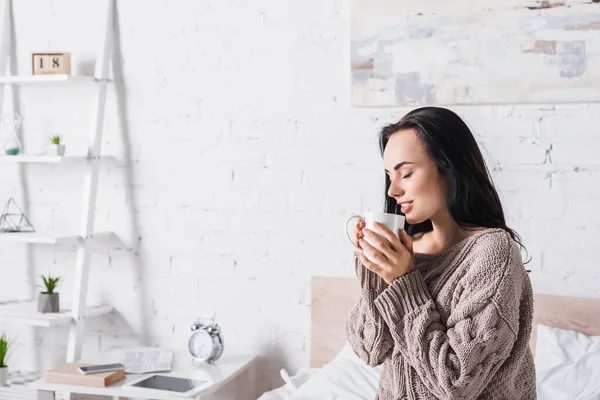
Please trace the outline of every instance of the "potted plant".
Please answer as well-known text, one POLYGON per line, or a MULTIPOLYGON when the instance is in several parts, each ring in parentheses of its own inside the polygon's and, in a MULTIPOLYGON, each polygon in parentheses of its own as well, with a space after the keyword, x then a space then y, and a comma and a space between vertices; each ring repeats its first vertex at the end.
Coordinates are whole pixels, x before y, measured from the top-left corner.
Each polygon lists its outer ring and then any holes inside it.
POLYGON ((8 367, 6 364, 7 356, 13 342, 7 338, 6 334, 2 334, 0 337, 0 386, 7 386, 8 372, 8 367))
POLYGON ((48 149, 48 154, 50 155, 63 156, 65 152, 66 147, 62 142, 62 136, 56 135, 54 135, 50 137, 50 141, 51 143, 48 149))
POLYGON ((54 313, 60 311, 59 302, 59 293, 54 292, 58 284, 62 278, 60 277, 53 277, 49 274, 48 276, 41 275, 46 291, 39 294, 38 301, 38 311, 44 313, 54 313))

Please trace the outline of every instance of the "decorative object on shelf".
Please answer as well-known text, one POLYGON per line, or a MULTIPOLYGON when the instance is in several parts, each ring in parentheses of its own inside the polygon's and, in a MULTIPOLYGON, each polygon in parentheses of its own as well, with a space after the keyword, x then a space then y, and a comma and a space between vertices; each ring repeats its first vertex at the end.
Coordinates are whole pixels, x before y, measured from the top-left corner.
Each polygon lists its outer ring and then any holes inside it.
POLYGON ((12 341, 3 333, 0 337, 0 386, 7 386, 8 374, 8 367, 6 364, 7 357, 12 345, 12 341))
POLYGON ((54 74, 64 74, 71 75, 71 58, 70 53, 66 52, 60 53, 32 53, 32 71, 33 75, 54 74))
POLYGON ((3 211, 0 217, 0 233, 5 232, 35 232, 35 230, 27 217, 21 209, 16 203, 13 198, 9 198, 3 211))
POLYGON ((4 141, 4 150, 7 155, 18 155, 22 150, 22 146, 20 141, 18 138, 18 130, 21 125, 21 118, 19 114, 15 113, 10 113, 3 116, 2 121, 2 127, 8 131, 7 137, 4 141))
POLYGON ((49 274, 47 277, 42 274, 42 279, 46 288, 46 291, 39 294, 38 301, 38 312, 45 313, 56 313, 60 311, 59 293, 55 293, 54 291, 56 287, 62 278, 60 277, 53 277, 49 274))
POLYGON ((196 320, 191 327, 191 334, 188 341, 188 349, 193 358, 192 362, 213 364, 222 354, 224 349, 224 343, 221 330, 213 318, 206 317, 196 320))
POLYGON ((62 138, 63 137, 58 135, 54 135, 50 137, 50 146, 49 146, 47 154, 50 155, 60 156, 64 156, 65 151, 66 147, 65 145, 61 143, 62 138))

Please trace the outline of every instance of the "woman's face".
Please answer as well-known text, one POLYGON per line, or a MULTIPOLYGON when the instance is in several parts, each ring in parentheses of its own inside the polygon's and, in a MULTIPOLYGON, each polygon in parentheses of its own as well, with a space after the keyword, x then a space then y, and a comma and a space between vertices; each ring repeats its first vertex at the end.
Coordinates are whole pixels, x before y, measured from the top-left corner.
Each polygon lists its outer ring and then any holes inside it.
POLYGON ((401 211, 405 214, 408 223, 415 224, 430 219, 439 213, 447 210, 448 186, 447 179, 439 173, 438 167, 428 156, 415 130, 410 129, 397 132, 391 135, 384 152, 384 167, 391 180, 391 184, 388 192, 389 196, 394 198, 401 207, 401 211))

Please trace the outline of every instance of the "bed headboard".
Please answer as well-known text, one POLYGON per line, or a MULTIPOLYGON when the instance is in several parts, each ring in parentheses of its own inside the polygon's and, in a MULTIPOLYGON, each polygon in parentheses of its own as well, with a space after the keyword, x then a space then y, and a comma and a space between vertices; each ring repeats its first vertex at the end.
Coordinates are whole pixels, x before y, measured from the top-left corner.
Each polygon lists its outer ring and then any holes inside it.
MULTIPOLYGON (((311 318, 311 366, 319 368, 331 360, 339 353, 345 342, 345 323, 349 310, 356 303, 359 293, 359 285, 357 279, 349 278, 313 277, 311 284, 312 297, 311 318)), ((538 294, 534 294, 534 325, 530 344, 535 352, 535 339, 537 335, 537 324, 541 323, 545 325, 578 331, 591 335, 600 335, 600 299, 567 297, 538 294)))

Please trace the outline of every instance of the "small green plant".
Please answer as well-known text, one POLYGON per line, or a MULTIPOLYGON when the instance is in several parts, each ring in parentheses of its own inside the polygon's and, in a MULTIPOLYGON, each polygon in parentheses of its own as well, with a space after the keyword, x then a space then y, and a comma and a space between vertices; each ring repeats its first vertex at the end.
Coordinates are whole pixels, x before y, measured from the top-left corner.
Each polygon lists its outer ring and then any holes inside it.
POLYGON ((7 366, 6 363, 7 356, 10 349, 12 345, 12 341, 8 339, 8 338, 4 332, 0 337, 0 368, 3 368, 7 366))
POLYGON ((50 139, 51 143, 56 145, 60 145, 61 143, 62 136, 56 135, 54 135, 50 137, 50 139))
POLYGON ((59 277, 53 277, 49 274, 47 277, 43 275, 41 276, 43 281, 46 288, 46 292, 44 293, 50 294, 54 293, 54 291, 56 287, 61 280, 63 278, 59 277))

